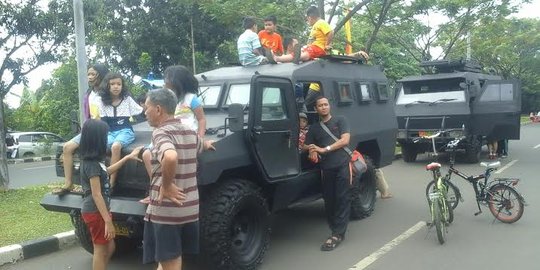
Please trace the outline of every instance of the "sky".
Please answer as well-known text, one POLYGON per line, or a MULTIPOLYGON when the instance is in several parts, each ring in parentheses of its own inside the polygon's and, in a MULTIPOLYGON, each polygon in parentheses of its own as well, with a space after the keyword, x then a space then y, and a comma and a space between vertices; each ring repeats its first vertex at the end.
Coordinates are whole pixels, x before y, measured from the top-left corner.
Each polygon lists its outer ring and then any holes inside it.
MULTIPOLYGON (((40 67, 35 70, 28 75, 29 82, 28 86, 30 90, 34 91, 41 86, 42 80, 50 79, 52 74, 53 70, 59 66, 59 63, 51 63, 40 67)), ((532 0, 531 3, 524 5, 517 14, 513 15, 516 17, 521 18, 539 18, 540 16, 538 12, 540 9, 540 0, 532 0)), ((22 93, 23 87, 22 85, 18 85, 12 89, 11 93, 6 96, 5 101, 10 107, 15 108, 19 106, 19 97, 22 93)))

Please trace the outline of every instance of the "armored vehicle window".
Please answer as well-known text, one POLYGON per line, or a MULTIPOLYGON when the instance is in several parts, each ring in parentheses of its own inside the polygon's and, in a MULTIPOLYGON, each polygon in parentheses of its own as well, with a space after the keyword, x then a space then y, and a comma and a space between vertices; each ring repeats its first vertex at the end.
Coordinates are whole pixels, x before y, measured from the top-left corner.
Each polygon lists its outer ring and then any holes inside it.
POLYGON ((270 87, 263 88, 262 105, 262 118, 261 116, 262 121, 267 121, 287 119, 286 110, 282 101, 282 92, 280 88, 270 87))
POLYGON ((480 99, 481 102, 500 101, 512 101, 513 99, 513 88, 512 84, 491 84, 486 87, 486 88, 480 99))
POLYGON ((385 84, 377 84, 378 101, 387 101, 389 96, 388 89, 387 85, 385 84))
POLYGON ((341 105, 351 104, 353 101, 353 97, 351 88, 352 88, 350 83, 346 82, 337 82, 337 86, 335 90, 336 95, 338 100, 338 104, 341 105))
POLYGON ((452 99, 448 102, 465 102, 465 90, 458 85, 466 80, 463 78, 451 78, 449 79, 426 80, 422 81, 409 81, 403 82, 403 85, 399 92, 396 104, 400 105, 403 104, 411 104, 423 102, 435 102, 442 99, 452 99))
POLYGON ((463 91, 458 84, 465 81, 464 78, 452 78, 448 79, 429 80, 421 81, 403 82, 403 87, 405 94, 416 94, 429 93, 444 92, 459 91, 463 91))
POLYGON ((359 83, 361 84, 357 84, 356 91, 356 95, 358 103, 362 104, 363 103, 368 102, 373 99, 372 98, 369 90, 370 86, 369 84, 365 83, 359 83))
POLYGON ((238 104, 248 105, 250 97, 250 85, 248 84, 232 84, 230 87, 225 100, 225 104, 223 105, 227 106, 234 103, 240 103, 238 104))
POLYGON ((200 94, 199 96, 204 107, 205 106, 217 106, 218 104, 219 96, 221 88, 221 86, 217 85, 219 86, 203 86, 199 88, 199 92, 200 94))

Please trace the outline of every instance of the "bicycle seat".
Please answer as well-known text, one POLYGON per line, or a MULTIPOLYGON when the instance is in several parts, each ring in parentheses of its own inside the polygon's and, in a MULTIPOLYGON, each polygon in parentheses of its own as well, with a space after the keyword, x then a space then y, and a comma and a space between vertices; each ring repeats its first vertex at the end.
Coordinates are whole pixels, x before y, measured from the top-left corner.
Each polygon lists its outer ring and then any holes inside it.
POLYGON ((499 161, 495 161, 497 162, 486 163, 488 162, 481 162, 480 165, 487 168, 497 168, 501 166, 501 162, 499 161))
POLYGON ((427 165, 426 166, 426 170, 435 170, 441 168, 441 164, 439 163, 433 162, 427 165))

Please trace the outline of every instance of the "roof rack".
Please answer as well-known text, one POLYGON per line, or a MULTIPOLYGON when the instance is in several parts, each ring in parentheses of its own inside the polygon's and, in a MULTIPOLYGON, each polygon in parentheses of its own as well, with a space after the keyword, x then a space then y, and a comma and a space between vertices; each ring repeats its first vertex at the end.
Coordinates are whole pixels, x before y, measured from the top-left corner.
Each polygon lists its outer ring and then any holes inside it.
POLYGON ((352 63, 361 64, 365 64, 364 59, 356 57, 344 55, 330 54, 329 55, 325 55, 318 58, 323 59, 334 62, 352 63))
POLYGON ((432 71, 436 73, 450 73, 458 71, 464 71, 469 72, 482 73, 482 67, 478 62, 467 60, 461 59, 459 60, 442 60, 428 61, 424 61, 419 64, 420 67, 426 68, 426 70, 432 68, 432 71))

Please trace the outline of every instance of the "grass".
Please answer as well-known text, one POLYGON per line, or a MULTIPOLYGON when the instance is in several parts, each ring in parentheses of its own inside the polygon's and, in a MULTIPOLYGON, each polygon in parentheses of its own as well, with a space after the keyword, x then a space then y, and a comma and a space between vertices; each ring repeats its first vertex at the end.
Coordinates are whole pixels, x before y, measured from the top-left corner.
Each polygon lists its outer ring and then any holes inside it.
POLYGON ((44 194, 52 190, 52 186, 46 185, 37 186, 20 189, 14 189, 6 191, 0 191, 0 247, 8 245, 20 243, 25 241, 54 235, 55 234, 73 229, 69 215, 65 213, 50 212, 45 210, 39 203, 44 194))
POLYGON ((521 115, 520 122, 521 124, 526 123, 531 121, 529 117, 529 115, 521 115))

